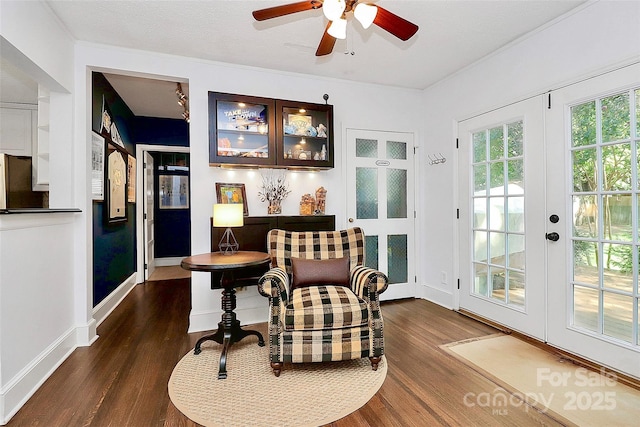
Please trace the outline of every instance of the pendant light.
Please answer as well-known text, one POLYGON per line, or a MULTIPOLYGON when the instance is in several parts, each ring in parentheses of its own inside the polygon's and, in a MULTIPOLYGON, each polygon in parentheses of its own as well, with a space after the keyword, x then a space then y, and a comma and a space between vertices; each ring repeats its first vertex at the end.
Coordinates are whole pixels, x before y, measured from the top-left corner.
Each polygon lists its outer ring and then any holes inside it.
POLYGON ((331 21, 334 21, 340 19, 346 7, 345 0, 325 0, 322 4, 322 9, 325 17, 331 21))
POLYGON ((362 3, 358 3, 354 10, 354 15, 357 20, 361 23, 364 29, 368 29, 375 19, 378 11, 377 7, 373 5, 362 3))
POLYGON ((347 21, 343 16, 342 18, 334 20, 330 26, 327 31, 328 34, 337 39, 346 39, 346 33, 347 21))

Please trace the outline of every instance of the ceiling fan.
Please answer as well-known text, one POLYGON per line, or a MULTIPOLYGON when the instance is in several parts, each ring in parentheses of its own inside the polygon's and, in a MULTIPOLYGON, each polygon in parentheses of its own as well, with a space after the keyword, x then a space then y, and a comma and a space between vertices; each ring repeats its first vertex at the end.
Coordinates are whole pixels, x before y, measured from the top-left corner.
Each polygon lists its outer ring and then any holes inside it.
POLYGON ((357 0, 307 0, 253 11, 253 16, 258 22, 303 11, 322 8, 325 16, 329 20, 315 55, 320 56, 331 54, 337 38, 346 39, 346 13, 352 12, 357 20, 362 24, 365 29, 374 24, 402 40, 405 41, 412 37, 418 30, 418 26, 398 16, 379 6, 367 3, 362 3, 357 0))

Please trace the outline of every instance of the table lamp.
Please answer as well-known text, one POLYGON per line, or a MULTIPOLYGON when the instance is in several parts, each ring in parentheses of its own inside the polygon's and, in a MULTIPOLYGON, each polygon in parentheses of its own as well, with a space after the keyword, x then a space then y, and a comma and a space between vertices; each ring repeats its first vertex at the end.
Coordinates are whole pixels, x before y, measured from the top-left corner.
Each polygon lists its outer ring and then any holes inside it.
POLYGON ((239 245, 230 227, 238 227, 243 226, 243 204, 214 204, 213 209, 213 223, 214 227, 227 227, 219 243, 219 251, 225 255, 233 255, 238 251, 239 245))

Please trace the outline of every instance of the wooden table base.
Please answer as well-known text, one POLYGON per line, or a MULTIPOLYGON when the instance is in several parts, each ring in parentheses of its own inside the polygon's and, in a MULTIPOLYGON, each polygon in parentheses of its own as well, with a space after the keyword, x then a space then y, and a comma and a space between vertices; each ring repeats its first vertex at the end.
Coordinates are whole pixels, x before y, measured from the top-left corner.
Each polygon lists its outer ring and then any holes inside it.
POLYGON ((239 251, 233 254, 223 254, 218 252, 196 255, 183 259, 181 263, 182 268, 192 271, 217 272, 221 273, 219 286, 212 282, 212 289, 222 289, 221 303, 223 312, 221 320, 218 324, 218 330, 213 334, 201 337, 197 342, 193 353, 197 355, 201 353, 201 345, 204 341, 211 340, 223 345, 219 367, 218 380, 227 378, 226 362, 229 349, 234 343, 240 341, 247 336, 254 335, 258 337, 258 346, 265 346, 264 337, 256 331, 242 329, 234 311, 236 307, 236 286, 234 272, 249 268, 268 264, 270 260, 269 254, 255 251, 239 251))
MULTIPOLYGON (((227 379, 226 363, 228 351, 232 344, 240 341, 247 336, 254 335, 258 337, 258 345, 262 347, 265 343, 263 337, 259 332, 251 330, 243 330, 240 325, 233 310, 236 308, 236 290, 232 287, 224 287, 222 294, 222 308, 224 311, 221 322, 218 323, 218 330, 213 334, 201 337, 195 345, 194 354, 197 355, 201 353, 201 345, 204 341, 211 340, 223 345, 219 366, 218 379, 227 379)), ((224 279, 230 274, 224 273, 220 283, 224 284, 233 284, 233 279, 224 279)))

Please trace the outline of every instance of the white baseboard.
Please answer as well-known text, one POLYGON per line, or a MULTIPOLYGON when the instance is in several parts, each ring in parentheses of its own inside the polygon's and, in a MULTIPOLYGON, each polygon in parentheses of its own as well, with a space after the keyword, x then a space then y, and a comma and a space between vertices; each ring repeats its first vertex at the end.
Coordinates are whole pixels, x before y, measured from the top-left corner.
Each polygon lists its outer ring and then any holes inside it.
POLYGON ((98 339, 97 330, 97 321, 93 317, 87 325, 76 328, 77 347, 84 347, 89 346, 98 339))
POLYGON ((450 292, 426 285, 417 287, 417 297, 427 300, 448 309, 453 309, 454 301, 454 297, 450 292))
POLYGON ((5 425, 49 377, 71 354, 78 346, 90 346, 98 337, 96 331, 97 327, 121 302, 136 285, 136 272, 129 277, 113 292, 93 309, 93 317, 88 324, 72 328, 54 342, 24 368, 0 390, 0 425, 5 425))
POLYGON ((26 366, 0 390, 0 425, 5 425, 50 376, 70 355, 76 349, 76 328, 72 328, 65 333, 26 366))
POLYGON ((136 285, 136 273, 134 273, 129 277, 109 295, 93 309, 93 317, 96 322, 95 327, 99 326, 108 316, 121 302, 126 296, 136 285))
POLYGON ((173 266, 177 266, 181 264, 181 262, 186 256, 184 257, 171 257, 159 258, 155 258, 154 261, 156 267, 173 266))

